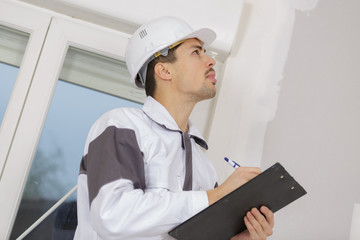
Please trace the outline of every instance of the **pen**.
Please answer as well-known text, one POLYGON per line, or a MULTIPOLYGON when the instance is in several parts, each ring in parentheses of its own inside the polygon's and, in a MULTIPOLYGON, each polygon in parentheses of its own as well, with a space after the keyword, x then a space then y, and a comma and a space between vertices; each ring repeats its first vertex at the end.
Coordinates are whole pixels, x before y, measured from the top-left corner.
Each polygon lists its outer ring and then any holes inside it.
POLYGON ((234 161, 231 160, 226 157, 224 157, 224 160, 228 162, 232 167, 236 168, 240 167, 240 165, 234 161))

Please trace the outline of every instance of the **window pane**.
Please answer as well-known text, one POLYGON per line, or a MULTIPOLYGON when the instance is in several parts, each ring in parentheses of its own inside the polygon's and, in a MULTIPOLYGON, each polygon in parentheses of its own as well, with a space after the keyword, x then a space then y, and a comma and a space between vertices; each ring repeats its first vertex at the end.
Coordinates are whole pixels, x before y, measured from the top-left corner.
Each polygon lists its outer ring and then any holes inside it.
POLYGON ((60 76, 60 79, 83 86, 101 91, 112 95, 117 96, 137 102, 143 103, 146 97, 144 91, 133 87, 129 80, 130 79, 130 75, 126 67, 125 62, 96 54, 72 47, 70 47, 66 56, 60 76))
POLYGON ((0 25, 0 127, 8 104, 10 96, 16 80, 19 69, 20 64, 24 54, 29 36, 29 34, 25 33, 0 25))
MULTIPOLYGON (((14 226, 11 239, 14 239, 20 235, 35 221, 43 214, 57 201, 76 185, 79 168, 84 146, 88 132, 92 124, 105 112, 111 109, 121 107, 133 107, 140 108, 141 104, 110 95, 64 81, 59 80, 54 95, 39 143, 38 148, 29 175, 17 217, 14 226)), ((40 227, 34 230, 26 239, 52 239, 55 230, 54 227, 40 227)), ((50 221, 55 224, 55 213, 48 217, 54 220, 46 220, 48 225, 50 221)), ((76 201, 75 193, 68 201, 76 201)))
POLYGON ((0 127, 4 116, 12 90, 14 86, 18 72, 19 68, 2 63, 0 63, 0 115, 0 127))
POLYGON ((27 44, 29 38, 29 34, 13 29, 0 25, 0 62, 7 63, 7 64, 19 67, 21 63, 27 44))
MULTIPOLYGON (((76 229, 77 223, 77 204, 75 200, 75 194, 72 196, 62 204, 43 221, 32 231, 24 238, 27 240, 33 239, 40 240, 73 240, 74 234, 74 229, 76 229)), ((22 206, 17 214, 23 218, 21 221, 17 220, 17 225, 23 224, 21 227, 25 229, 30 226, 24 224, 34 222, 32 217, 40 211, 46 204, 43 205, 39 204, 34 204, 34 202, 28 201, 23 201, 22 206)), ((21 233, 16 235, 14 230, 12 235, 9 239, 16 239, 21 233)))

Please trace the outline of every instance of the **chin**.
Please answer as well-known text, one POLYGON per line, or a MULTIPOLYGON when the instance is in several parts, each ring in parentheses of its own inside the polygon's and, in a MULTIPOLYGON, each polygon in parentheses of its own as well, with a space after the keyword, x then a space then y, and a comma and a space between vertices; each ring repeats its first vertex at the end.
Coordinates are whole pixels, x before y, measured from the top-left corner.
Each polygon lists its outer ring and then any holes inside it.
POLYGON ((216 89, 212 91, 207 91, 207 93, 202 95, 202 99, 200 100, 206 100, 214 98, 216 95, 216 89))

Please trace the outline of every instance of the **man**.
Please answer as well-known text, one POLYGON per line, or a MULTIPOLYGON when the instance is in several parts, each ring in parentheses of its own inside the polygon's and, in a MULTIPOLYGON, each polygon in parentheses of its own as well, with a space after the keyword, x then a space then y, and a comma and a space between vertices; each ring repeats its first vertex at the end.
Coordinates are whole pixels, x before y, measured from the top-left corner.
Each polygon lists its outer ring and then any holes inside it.
MULTIPOLYGON (((258 168, 240 167, 221 185, 217 187, 215 170, 201 148, 207 149, 207 144, 196 128, 189 121, 189 116, 197 102, 214 97, 216 92, 216 81, 214 68, 215 60, 205 55, 205 48, 217 37, 211 29, 194 30, 182 20, 172 17, 162 17, 140 27, 129 41, 126 53, 126 60, 132 81, 137 87, 144 88, 148 96, 142 109, 115 109, 104 114, 93 126, 90 130, 81 164, 78 185, 78 218, 79 224, 74 239, 162 239, 171 238, 166 234, 169 230, 207 207, 260 173, 258 168)), ((274 223, 273 214, 268 208, 262 206, 260 210, 253 208, 244 219, 248 230, 237 235, 232 239, 264 239, 271 234, 274 223)))

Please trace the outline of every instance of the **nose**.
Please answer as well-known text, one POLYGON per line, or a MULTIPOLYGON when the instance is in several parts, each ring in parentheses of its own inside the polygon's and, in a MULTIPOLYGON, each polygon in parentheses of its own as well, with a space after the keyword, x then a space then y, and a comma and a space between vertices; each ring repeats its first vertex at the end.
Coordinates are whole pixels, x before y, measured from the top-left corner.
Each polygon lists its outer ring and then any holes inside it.
POLYGON ((214 66, 216 63, 215 59, 209 56, 210 55, 205 55, 207 56, 207 67, 209 67, 209 68, 214 66))

